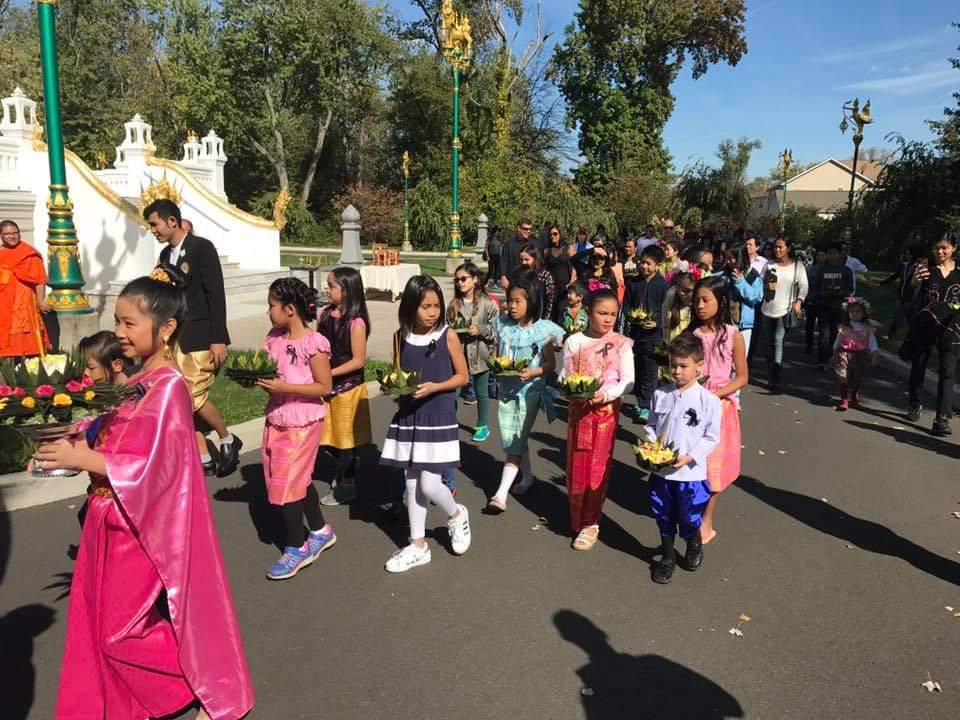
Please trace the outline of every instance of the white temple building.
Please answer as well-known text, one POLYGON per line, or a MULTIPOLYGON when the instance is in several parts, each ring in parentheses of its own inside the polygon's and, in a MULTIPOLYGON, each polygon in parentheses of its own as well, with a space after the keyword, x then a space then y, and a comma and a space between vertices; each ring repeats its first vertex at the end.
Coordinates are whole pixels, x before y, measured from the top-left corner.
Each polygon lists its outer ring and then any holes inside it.
MULTIPOLYGON (((183 144, 183 157, 175 161, 155 156, 151 127, 138 114, 124 125, 124 138, 118 147, 111 167, 94 171, 69 149, 65 152, 68 183, 79 244, 79 255, 89 304, 101 314, 102 327, 112 327, 112 301, 126 282, 152 270, 161 249, 140 215, 144 204, 157 197, 167 197, 179 203, 183 217, 192 221, 196 234, 212 241, 220 253, 227 293, 265 290, 273 279, 287 274, 280 264, 280 231, 284 222, 282 206, 275 210, 275 219, 265 219, 232 206, 225 192, 224 172, 227 161, 223 140, 212 130, 202 139, 192 132, 183 144)), ((20 225, 23 239, 46 256, 49 170, 45 143, 36 116, 36 103, 17 88, 11 96, 3 99, 0 126, 0 219, 12 219, 20 225)))

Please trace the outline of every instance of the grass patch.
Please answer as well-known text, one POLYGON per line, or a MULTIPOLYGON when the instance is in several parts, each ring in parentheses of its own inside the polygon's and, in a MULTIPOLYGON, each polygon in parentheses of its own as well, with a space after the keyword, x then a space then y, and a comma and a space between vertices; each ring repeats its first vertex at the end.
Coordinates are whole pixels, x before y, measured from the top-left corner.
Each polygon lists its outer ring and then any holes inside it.
POLYGON ((437 277, 446 276, 446 263, 444 258, 430 258, 426 259, 419 259, 415 261, 420 265, 421 273, 427 275, 437 277))

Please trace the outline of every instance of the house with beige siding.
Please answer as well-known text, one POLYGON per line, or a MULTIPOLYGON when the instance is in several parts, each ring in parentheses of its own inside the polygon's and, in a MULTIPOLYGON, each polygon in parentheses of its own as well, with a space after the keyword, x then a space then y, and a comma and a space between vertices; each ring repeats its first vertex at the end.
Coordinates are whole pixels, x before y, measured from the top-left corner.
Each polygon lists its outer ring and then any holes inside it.
MULTIPOLYGON (((847 202, 852 175, 856 197, 871 189, 876 183, 883 169, 882 163, 872 160, 858 160, 856 172, 854 172, 852 160, 839 160, 829 158, 789 179, 787 186, 787 203, 794 206, 812 206, 817 208, 820 216, 825 219, 831 219, 847 202)), ((761 193, 751 197, 751 210, 756 215, 780 215, 783 207, 783 182, 779 182, 761 193)))

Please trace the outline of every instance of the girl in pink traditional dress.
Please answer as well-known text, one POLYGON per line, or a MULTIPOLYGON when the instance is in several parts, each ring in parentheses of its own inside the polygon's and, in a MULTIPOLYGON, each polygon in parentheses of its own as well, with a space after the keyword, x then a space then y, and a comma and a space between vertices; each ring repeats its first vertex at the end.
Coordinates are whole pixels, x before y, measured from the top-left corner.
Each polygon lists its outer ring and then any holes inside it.
POLYGON ((592 376, 601 380, 601 385, 591 400, 571 399, 569 406, 566 473, 572 532, 576 535, 571 547, 579 551, 591 550, 598 538, 600 517, 607 490, 611 460, 619 418, 620 398, 633 387, 634 378, 633 341, 614 331, 619 309, 616 292, 603 287, 590 295, 588 309, 589 324, 586 330, 570 336, 564 344, 561 379, 574 374, 592 376))
POLYGON ((283 554, 267 571, 268 580, 282 580, 292 577, 316 560, 323 551, 333 546, 337 539, 332 527, 324 522, 318 492, 312 481, 312 475, 323 432, 323 423, 327 408, 322 398, 331 392, 332 384, 329 342, 324 336, 310 329, 309 324, 317 315, 317 292, 296 278, 280 278, 273 282, 268 293, 268 315, 273 326, 265 341, 266 350, 278 366, 278 378, 261 380, 258 384, 270 394, 265 412, 266 418, 263 434, 262 463, 268 501, 281 509, 284 527, 283 554), (309 530, 303 529, 305 517, 309 530))
POLYGON ((187 312, 185 295, 174 283, 175 270, 156 269, 152 275, 126 285, 116 302, 116 333, 127 359, 141 358, 141 371, 130 379, 137 393, 105 420, 93 449, 83 439, 59 441, 39 447, 34 460, 46 468, 72 468, 90 472, 93 488, 71 584, 64 657, 55 717, 59 720, 98 718, 137 720, 167 716, 199 701, 198 719, 233 720, 245 716, 254 704, 253 691, 194 436, 192 400, 185 381, 172 364, 175 344, 187 312))
POLYGON ((837 337, 833 347, 835 372, 840 383, 840 400, 835 409, 839 411, 846 411, 850 405, 856 406, 860 401, 859 391, 861 384, 871 365, 876 365, 879 360, 879 349, 874 328, 868 320, 870 305, 863 297, 852 296, 847 298, 843 305, 846 315, 844 322, 839 327, 837 337))
POLYGON ((720 442, 707 458, 707 477, 712 494, 704 513, 701 528, 701 539, 704 545, 717 535, 713 522, 718 495, 739 477, 741 466, 741 431, 737 392, 748 383, 748 370, 744 338, 731 320, 727 281, 722 275, 701 279, 695 287, 693 303, 694 315, 690 328, 701 340, 704 346, 704 374, 706 378, 706 388, 721 399, 721 417, 720 442))

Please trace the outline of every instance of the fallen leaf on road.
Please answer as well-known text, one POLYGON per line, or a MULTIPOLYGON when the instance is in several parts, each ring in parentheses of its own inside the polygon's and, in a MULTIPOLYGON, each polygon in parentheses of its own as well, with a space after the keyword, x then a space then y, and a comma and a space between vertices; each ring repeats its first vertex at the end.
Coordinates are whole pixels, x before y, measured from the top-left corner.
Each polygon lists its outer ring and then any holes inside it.
POLYGON ((752 619, 750 617, 744 614, 739 615, 739 620, 743 622, 748 622, 752 619))
POLYGON ((535 525, 530 529, 533 531, 537 531, 541 530, 541 526, 539 525, 535 525))
MULTIPOLYGON (((728 578, 721 578, 721 581, 726 582, 728 582, 728 578)), ((960 554, 959 552, 958 554, 960 554)))
POLYGON ((787 453, 787 451, 785 450, 778 450, 778 454, 782 455, 786 455, 787 453))
POLYGON ((774 406, 781 406, 784 404, 777 402, 772 402, 771 404, 774 406))
POLYGON ((854 549, 855 546, 851 544, 847 543, 849 544, 846 544, 846 548, 849 549, 854 549))
POLYGON ((796 420, 795 423, 798 424, 803 424, 803 421, 799 420, 796 420))
POLYGON ((72 504, 70 505, 67 506, 67 508, 72 510, 76 508, 76 505, 72 504))
POLYGON ((794 410, 793 413, 795 414, 799 414, 799 411, 798 410, 794 410))
POLYGON ((766 453, 762 450, 758 450, 758 455, 763 456, 765 456, 766 453))
POLYGON ((953 617, 958 618, 960 618, 960 613, 956 612, 954 614, 953 612, 953 617))
POLYGON ((594 692, 592 688, 586 687, 582 687, 580 693, 581 691, 581 695, 590 697, 594 695, 594 692))
POLYGON ((738 637, 743 637, 743 632, 737 628, 730 628, 732 629, 728 630, 728 634, 738 637))
POLYGON ((548 525, 548 521, 546 517, 541 516, 537 518, 539 522, 544 525, 548 525))
POLYGON ((931 679, 921 683, 921 687, 925 688, 928 693, 937 692, 942 692, 942 689, 939 683, 931 679))
POLYGON ((951 606, 945 606, 945 610, 946 610, 949 612, 953 612, 954 608, 951 606))
POLYGON ((906 430, 906 428, 902 426, 892 426, 892 429, 900 431, 905 430, 906 430))
POLYGON ((828 499, 824 497, 825 498, 820 498, 821 501, 827 503, 829 503, 828 499))
POLYGON ((955 512, 951 512, 950 515, 955 518, 960 518, 960 512, 954 511, 955 512))

